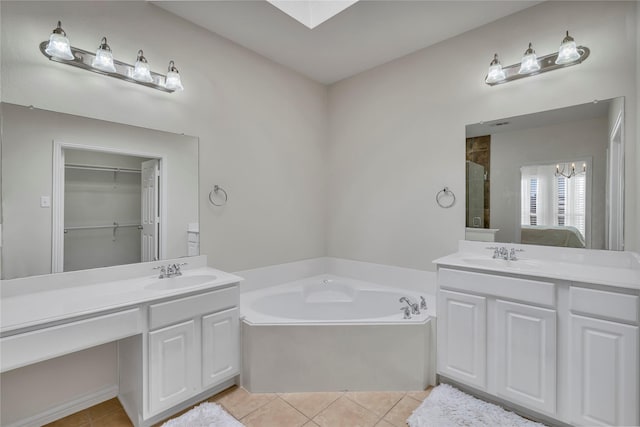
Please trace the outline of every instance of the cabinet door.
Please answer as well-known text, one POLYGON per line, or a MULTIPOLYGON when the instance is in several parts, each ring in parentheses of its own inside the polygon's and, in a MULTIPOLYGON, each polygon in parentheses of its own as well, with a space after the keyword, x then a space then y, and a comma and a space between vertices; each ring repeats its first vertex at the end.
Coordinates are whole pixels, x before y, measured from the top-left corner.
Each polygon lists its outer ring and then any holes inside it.
POLYGON ((571 421, 577 425, 639 425, 639 402, 638 341, 639 327, 574 315, 570 315, 570 332, 571 336, 569 366, 570 381, 571 421))
POLYGON ((437 336, 438 340, 437 353, 438 372, 443 375, 480 389, 486 389, 486 298, 462 293, 440 290, 438 294, 438 309, 437 336))
POLYGON ((151 414, 155 414, 176 404, 186 399, 196 391, 197 370, 195 340, 195 321, 190 321, 158 330, 149 333, 149 410, 151 414))
POLYGON ((496 357, 496 391, 499 396, 532 409, 554 415, 556 408, 556 311, 552 310, 498 300, 496 300, 496 329, 495 333, 496 357))
POLYGON ((203 389, 212 386, 229 378, 239 372, 239 323, 238 308, 228 310, 202 317, 202 364, 203 368, 202 377, 202 381, 203 389))

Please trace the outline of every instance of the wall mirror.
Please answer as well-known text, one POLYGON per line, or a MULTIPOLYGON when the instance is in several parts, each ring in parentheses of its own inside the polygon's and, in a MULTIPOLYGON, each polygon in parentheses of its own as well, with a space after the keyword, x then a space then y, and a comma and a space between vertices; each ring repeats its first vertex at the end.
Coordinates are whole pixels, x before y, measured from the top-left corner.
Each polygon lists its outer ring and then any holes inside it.
POLYGON ((197 255, 198 247, 189 242, 190 233, 198 232, 198 138, 11 104, 2 103, 2 170, 1 174, 2 204, 2 280, 29 276, 197 255))
POLYGON ((466 176, 466 240, 474 240, 599 249, 623 250, 624 172, 624 97, 525 115, 467 125, 465 146, 466 176))

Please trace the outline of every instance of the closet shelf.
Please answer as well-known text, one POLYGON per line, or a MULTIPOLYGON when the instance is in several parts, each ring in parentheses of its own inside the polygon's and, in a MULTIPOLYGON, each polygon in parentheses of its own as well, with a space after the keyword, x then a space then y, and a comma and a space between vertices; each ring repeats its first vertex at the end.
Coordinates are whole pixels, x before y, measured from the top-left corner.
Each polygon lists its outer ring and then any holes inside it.
POLYGON ((75 164, 65 164, 65 168, 70 169, 87 170, 98 171, 115 172, 136 173, 140 174, 142 169, 124 168, 107 167, 99 166, 95 166, 75 164))
POLYGON ((81 226, 73 226, 64 228, 64 233, 66 233, 70 230, 96 229, 114 228, 114 229, 118 228, 129 227, 137 227, 138 229, 142 229, 142 225, 138 224, 121 224, 114 222, 113 224, 107 225, 103 225, 81 226))

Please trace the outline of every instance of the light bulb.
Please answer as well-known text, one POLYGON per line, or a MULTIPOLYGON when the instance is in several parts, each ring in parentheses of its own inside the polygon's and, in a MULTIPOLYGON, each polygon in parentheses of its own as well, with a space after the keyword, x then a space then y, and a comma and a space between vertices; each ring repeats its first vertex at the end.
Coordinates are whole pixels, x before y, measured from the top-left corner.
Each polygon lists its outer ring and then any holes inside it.
POLYGON ((520 68, 518 72, 520 74, 527 74, 532 73, 540 69, 540 65, 537 60, 537 55, 536 57, 535 51, 532 47, 532 43, 529 43, 529 47, 525 52, 522 59, 520 68))
POLYGON ((557 58, 555 64, 561 65, 570 63, 575 61, 580 58, 580 54, 577 50, 576 44, 574 40, 567 31, 566 36, 563 40, 559 49, 557 58))
POLYGON ((143 51, 139 49, 137 58, 132 75, 133 79, 143 82, 153 82, 152 75, 151 77, 149 66, 146 59, 143 55, 143 51))
POLYGON ((182 91, 184 88, 181 82, 181 79, 178 71, 174 64, 173 59, 169 63, 168 71, 165 82, 165 88, 176 91, 182 91))
POLYGON ((489 84, 496 83, 505 79, 506 77, 505 73, 498 58, 498 54, 496 53, 493 59, 490 64, 485 82, 489 84))
POLYGON ((74 58, 70 48, 70 44, 65 32, 61 27, 61 21, 58 21, 57 28, 54 29, 51 35, 47 46, 45 50, 46 53, 51 56, 54 57, 67 60, 73 60, 74 58))
POLYGON ((101 43, 96 52, 96 55, 92 63, 92 66, 106 72, 117 72, 114 64, 113 55, 111 49, 107 43, 106 37, 102 37, 101 43))

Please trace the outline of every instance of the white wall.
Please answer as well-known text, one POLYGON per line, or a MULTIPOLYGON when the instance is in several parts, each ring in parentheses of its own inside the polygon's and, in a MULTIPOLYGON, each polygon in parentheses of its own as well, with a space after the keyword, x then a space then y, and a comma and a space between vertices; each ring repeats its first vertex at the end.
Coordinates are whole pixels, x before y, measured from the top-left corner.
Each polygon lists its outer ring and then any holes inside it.
POLYGON ((496 242, 519 242, 520 206, 520 166, 531 165, 553 164, 592 157, 593 161, 589 174, 592 178, 593 185, 591 193, 591 247, 595 249, 604 249, 606 158, 608 118, 604 116, 599 118, 569 122, 554 125, 494 134, 491 138, 491 227, 500 229, 496 234, 496 242))
MULTIPOLYGON (((427 270, 434 270, 431 260, 456 250, 457 240, 464 238, 464 157, 465 125, 625 95, 629 117, 636 117, 636 2, 546 2, 340 82, 329 88, 329 197, 332 207, 329 212, 328 255, 332 256, 427 270), (504 66, 517 63, 530 40, 540 55, 555 52, 567 28, 578 42, 591 48, 591 57, 581 65, 492 87, 482 81, 494 52, 499 52, 504 66), (455 192, 458 202, 450 209, 439 208, 435 201, 436 193, 446 185, 455 192)), ((627 147, 625 232, 628 249, 638 249, 640 245, 636 207, 637 184, 635 158, 636 125, 634 119, 626 122, 627 147)))
POLYGON ((201 252, 207 254, 212 266, 230 271, 325 255, 325 197, 324 166, 326 158, 326 88, 229 41, 174 16, 148 2, 20 2, 2 1, 2 101, 172 132, 198 136, 200 140, 200 224, 201 252), (141 47, 153 71, 165 72, 169 59, 175 60, 185 86, 185 92, 169 94, 49 61, 38 49, 39 42, 47 39, 59 18, 73 46, 93 50, 105 34, 116 58, 131 63, 141 47), (229 192, 229 204, 222 209, 209 206, 206 198, 215 183, 229 192))

